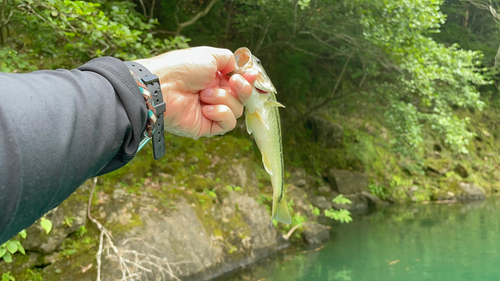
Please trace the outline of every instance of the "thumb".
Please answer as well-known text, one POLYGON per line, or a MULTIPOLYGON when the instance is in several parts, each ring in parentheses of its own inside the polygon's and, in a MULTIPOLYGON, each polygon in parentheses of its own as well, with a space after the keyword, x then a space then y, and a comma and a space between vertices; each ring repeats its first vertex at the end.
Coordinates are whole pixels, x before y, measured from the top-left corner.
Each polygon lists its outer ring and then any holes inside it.
POLYGON ((215 48, 211 48, 213 58, 214 58, 216 64, 217 70, 223 74, 226 74, 236 69, 237 67, 234 55, 231 51, 227 49, 215 48))

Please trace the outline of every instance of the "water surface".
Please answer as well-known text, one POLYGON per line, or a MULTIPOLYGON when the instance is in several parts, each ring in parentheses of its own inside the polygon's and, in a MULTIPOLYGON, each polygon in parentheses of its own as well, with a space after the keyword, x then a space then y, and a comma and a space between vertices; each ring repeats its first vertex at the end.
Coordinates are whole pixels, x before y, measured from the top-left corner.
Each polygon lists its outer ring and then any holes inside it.
POLYGON ((332 240, 316 251, 297 251, 289 250, 260 262, 256 265, 246 269, 217 279, 218 280, 240 281, 257 280, 273 281, 294 280, 298 281, 367 280, 409 281, 414 280, 451 280, 455 281, 476 280, 500 280, 500 198, 465 203, 394 206, 381 209, 368 216, 356 218, 351 224, 332 225, 332 240))

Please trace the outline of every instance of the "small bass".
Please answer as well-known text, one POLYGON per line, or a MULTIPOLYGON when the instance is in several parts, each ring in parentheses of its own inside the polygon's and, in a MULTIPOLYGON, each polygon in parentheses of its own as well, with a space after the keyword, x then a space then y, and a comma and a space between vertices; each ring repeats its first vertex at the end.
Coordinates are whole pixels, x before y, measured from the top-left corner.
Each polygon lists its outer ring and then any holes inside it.
POLYGON ((285 107, 276 100, 276 89, 263 68, 259 59, 252 54, 248 48, 242 47, 237 50, 234 54, 238 68, 230 74, 241 74, 251 69, 257 72, 258 76, 253 84, 253 91, 249 100, 245 107, 245 121, 248 134, 253 134, 255 141, 262 155, 262 160, 266 171, 270 174, 273 190, 272 218, 284 224, 291 224, 291 219, 290 214, 286 203, 284 189, 284 168, 281 129, 278 107, 285 107))

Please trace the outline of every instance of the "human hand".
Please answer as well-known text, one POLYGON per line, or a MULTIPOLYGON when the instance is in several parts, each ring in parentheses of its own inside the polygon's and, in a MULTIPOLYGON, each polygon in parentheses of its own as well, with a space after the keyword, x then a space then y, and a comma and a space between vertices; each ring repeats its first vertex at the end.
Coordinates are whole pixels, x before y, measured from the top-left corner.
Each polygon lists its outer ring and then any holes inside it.
POLYGON ((226 49, 207 47, 197 47, 187 49, 172 51, 152 58, 137 60, 137 62, 143 65, 154 74, 158 76, 166 105, 166 110, 164 114, 165 130, 174 134, 194 138, 223 134, 235 128, 236 121, 243 113, 243 107, 247 102, 252 92, 252 87, 248 81, 252 83, 256 77, 256 73, 248 73, 241 75, 234 75, 229 79, 224 75, 236 69, 236 63, 232 52, 226 49))

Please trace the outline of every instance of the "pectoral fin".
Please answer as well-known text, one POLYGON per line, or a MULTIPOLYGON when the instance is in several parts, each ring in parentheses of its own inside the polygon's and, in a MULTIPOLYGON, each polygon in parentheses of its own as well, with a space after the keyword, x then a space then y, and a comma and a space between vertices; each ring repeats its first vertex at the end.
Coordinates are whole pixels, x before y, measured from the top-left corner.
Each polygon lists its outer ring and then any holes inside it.
POLYGON ((251 135, 253 131, 255 121, 252 120, 256 118, 252 116, 253 114, 246 111, 245 117, 245 121, 247 132, 251 135))
POLYGON ((280 103, 276 101, 268 100, 266 103, 267 105, 276 107, 280 107, 285 108, 285 106, 280 103))

